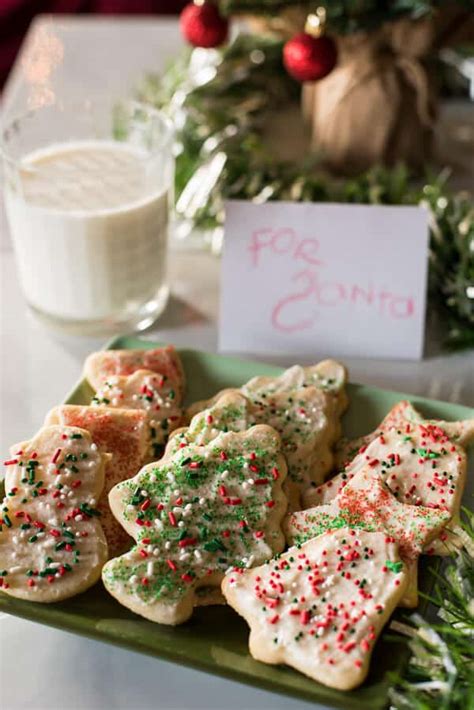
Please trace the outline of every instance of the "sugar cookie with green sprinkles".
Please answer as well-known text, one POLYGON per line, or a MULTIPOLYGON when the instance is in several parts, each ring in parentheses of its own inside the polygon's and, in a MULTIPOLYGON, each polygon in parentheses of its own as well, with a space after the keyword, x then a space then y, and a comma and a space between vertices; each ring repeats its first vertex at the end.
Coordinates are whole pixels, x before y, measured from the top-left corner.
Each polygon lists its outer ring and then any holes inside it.
POLYGON ((370 531, 385 531, 389 537, 398 543, 400 555, 407 568, 408 583, 404 595, 400 601, 400 606, 416 607, 418 603, 417 575, 418 569, 418 559, 424 548, 436 538, 450 519, 449 512, 428 507, 408 505, 398 501, 373 468, 367 466, 357 472, 331 503, 306 510, 293 513, 287 517, 284 528, 288 544, 301 544, 330 530, 348 526, 352 531, 362 529, 370 531))
POLYGON ((107 558, 107 546, 96 505, 104 484, 104 469, 108 456, 100 452, 88 432, 80 428, 61 426, 43 427, 33 439, 11 448, 11 455, 6 461, 5 494, 0 513, 0 592, 25 600, 47 603, 59 601, 75 595, 87 589, 99 580, 102 567, 107 558))
MULTIPOLYGON (((251 380, 239 390, 224 390, 209 401, 197 403, 188 410, 188 414, 194 413, 189 434, 196 432, 202 437, 203 421, 207 426, 207 436, 223 428, 242 425, 242 415, 226 417, 222 403, 239 392, 247 398, 245 418, 249 425, 260 423, 265 423, 275 428, 281 435, 283 448, 288 464, 288 478, 287 485, 290 509, 296 510, 301 507, 300 495, 312 482, 321 483, 333 464, 332 448, 340 432, 340 416, 347 403, 344 387, 346 379, 346 372, 342 365, 333 361, 325 361, 317 365, 306 368, 295 366, 285 371, 278 377, 258 377, 251 380)), ((231 415, 234 408, 230 401, 229 408, 231 415)), ((237 408, 244 406, 241 400, 237 408)))
POLYGON ((149 427, 149 444, 148 461, 157 461, 163 454, 165 445, 170 434, 181 425, 183 413, 181 406, 181 396, 175 389, 172 381, 168 381, 166 376, 145 369, 141 369, 128 376, 111 375, 96 392, 90 404, 95 407, 142 409, 146 413, 149 427))
POLYGON ((142 349, 110 349, 92 353, 87 357, 84 367, 84 376, 94 390, 99 390, 105 381, 114 376, 129 376, 138 370, 146 369, 164 377, 169 385, 175 390, 177 400, 182 401, 185 385, 185 376, 181 359, 174 346, 168 345, 160 348, 142 349))
POLYGON ((187 445, 156 463, 145 466, 137 476, 116 486, 108 496, 112 512, 137 543, 129 552, 108 562, 103 569, 102 578, 107 591, 129 609, 155 622, 173 625, 182 623, 191 617, 195 605, 199 603, 199 589, 219 588, 226 569, 235 566, 246 568, 261 563, 284 549, 285 539, 280 526, 288 504, 281 488, 286 476, 286 463, 282 455, 279 435, 271 427, 260 425, 240 433, 222 433, 205 446, 187 445))
POLYGON ((351 690, 363 682, 368 672, 371 655, 380 632, 403 595, 407 580, 406 569, 398 554, 398 546, 385 533, 339 528, 287 550, 284 554, 261 566, 248 570, 236 568, 228 572, 221 587, 227 601, 250 625, 249 651, 256 660, 270 664, 286 664, 324 685, 342 690, 351 690))
POLYGON ((330 503, 358 471, 368 466, 378 473, 398 501, 415 506, 425 506, 449 512, 450 523, 439 537, 428 545, 426 552, 441 555, 449 554, 452 549, 460 544, 455 530, 467 473, 467 456, 465 448, 474 438, 474 419, 458 422, 440 422, 421 419, 421 414, 414 420, 414 410, 408 402, 401 402, 388 415, 377 432, 346 455, 346 465, 337 475, 320 485, 311 485, 302 496, 303 508, 330 503))
POLYGON ((210 442, 222 431, 244 431, 254 425, 264 423, 274 428, 280 435, 282 443, 282 451, 288 464, 288 475, 285 485, 285 491, 288 497, 290 510, 300 509, 300 492, 306 489, 312 480, 321 480, 321 471, 330 467, 332 459, 330 444, 332 437, 332 430, 327 396, 317 388, 311 386, 304 389, 286 392, 279 392, 267 398, 264 403, 251 401, 238 390, 228 390, 208 408, 194 416, 188 428, 177 430, 168 443, 167 451, 171 451, 182 444, 194 443, 200 445, 210 442))
MULTIPOLYGON (((334 412, 338 417, 344 412, 348 404, 348 400, 345 388, 347 381, 347 371, 344 365, 334 360, 324 360, 314 365, 305 367, 294 365, 277 376, 256 376, 240 387, 240 391, 252 401, 260 399, 281 392, 287 392, 313 386, 326 393, 332 399, 334 412)), ((223 390, 210 399, 199 401, 191 405, 186 412, 188 421, 197 413, 212 405, 227 390, 223 390)), ((336 437, 340 436, 338 431, 336 437)))

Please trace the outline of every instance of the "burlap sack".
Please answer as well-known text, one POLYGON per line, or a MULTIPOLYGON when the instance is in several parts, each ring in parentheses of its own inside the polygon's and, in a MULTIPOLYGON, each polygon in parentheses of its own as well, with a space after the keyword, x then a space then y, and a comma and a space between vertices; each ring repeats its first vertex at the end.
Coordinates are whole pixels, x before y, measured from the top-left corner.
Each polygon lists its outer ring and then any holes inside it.
POLYGON ((357 173, 375 164, 390 165, 402 161, 414 169, 421 169, 430 157, 436 108, 435 96, 424 61, 432 47, 434 39, 433 23, 426 19, 421 21, 403 20, 385 25, 381 29, 368 33, 358 33, 337 39, 339 54, 338 65, 324 80, 303 86, 303 114, 312 125, 312 147, 322 154, 325 161, 332 169, 345 174, 357 173))

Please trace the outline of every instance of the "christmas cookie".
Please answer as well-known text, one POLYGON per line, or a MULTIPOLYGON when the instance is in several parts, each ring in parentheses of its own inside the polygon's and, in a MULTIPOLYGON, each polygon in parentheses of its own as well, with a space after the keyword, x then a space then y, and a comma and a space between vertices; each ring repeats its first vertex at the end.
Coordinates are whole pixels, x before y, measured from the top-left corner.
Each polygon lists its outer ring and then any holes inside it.
POLYGON ((222 584, 222 589, 227 601, 247 622, 251 629, 249 641, 250 652, 255 659, 270 664, 286 664, 325 685, 347 691, 361 684, 367 675, 371 655, 378 635, 402 597, 407 579, 405 567, 398 554, 397 545, 389 540, 385 533, 340 528, 326 533, 299 546, 292 547, 284 554, 262 566, 250 570, 236 569, 228 572, 222 584))
POLYGON ((453 521, 429 547, 429 551, 436 554, 447 554, 456 542, 456 536, 448 529, 456 524, 466 477, 467 457, 463 447, 468 441, 472 430, 471 421, 449 423, 450 436, 446 433, 446 422, 409 421, 398 413, 393 426, 387 426, 367 443, 363 443, 356 454, 343 471, 330 480, 321 485, 309 488, 303 496, 304 508, 330 503, 356 473, 367 465, 377 472, 399 501, 412 505, 421 505, 447 511, 453 521))
POLYGON ((386 431, 393 429, 403 431, 407 424, 422 424, 440 427, 450 439, 466 448, 474 438, 474 419, 455 422, 451 422, 432 420, 425 420, 418 410, 407 399, 395 404, 374 432, 354 440, 350 441, 344 439, 339 442, 335 449, 336 464, 339 468, 343 468, 350 462, 363 446, 366 446, 386 431))
POLYGON ((128 376, 111 375, 96 392, 90 405, 98 407, 113 407, 137 409, 143 409, 146 413, 149 425, 149 449, 148 460, 153 461, 161 458, 168 435, 181 424, 182 412, 180 405, 180 400, 169 379, 160 374, 147 370, 139 370, 128 376))
POLYGON ((183 395, 185 383, 185 377, 180 357, 173 346, 146 350, 108 350, 92 353, 86 360, 84 368, 84 375, 94 390, 98 390, 106 380, 113 376, 129 376, 138 370, 145 369, 163 376, 170 387, 174 388, 177 398, 180 402, 183 395))
POLYGON ((54 408, 46 417, 45 425, 58 424, 80 427, 88 431, 101 451, 111 453, 111 458, 105 465, 105 485, 97 506, 101 514, 101 523, 107 539, 110 556, 119 554, 130 547, 131 540, 122 527, 115 519, 110 510, 107 497, 110 490, 119 482, 128 479, 139 471, 148 459, 149 445, 149 428, 146 411, 128 409, 98 408, 76 405, 61 405, 54 408))
POLYGON ((344 412, 348 403, 345 387, 347 380, 347 370, 342 364, 334 360, 326 360, 311 366, 303 367, 297 365, 290 368, 277 377, 258 376, 253 378, 242 387, 242 392, 251 398, 266 396, 278 392, 282 392, 314 386, 325 392, 333 399, 335 414, 339 416, 344 412))
POLYGON ((169 451, 190 443, 201 445, 208 443, 222 431, 244 431, 254 425, 264 423, 272 427, 281 435, 282 451, 288 464, 288 475, 285 486, 291 510, 300 508, 300 492, 306 489, 311 481, 321 481, 323 473, 330 467, 332 459, 330 444, 333 434, 330 422, 331 405, 326 394, 316 387, 309 386, 298 390, 277 392, 259 401, 252 402, 238 390, 227 390, 206 409, 194 416, 188 429, 181 430, 170 440, 169 451))
POLYGON ((101 568, 107 558, 107 545, 96 506, 104 484, 104 468, 107 458, 98 448, 87 431, 75 427, 52 426, 42 428, 32 440, 12 448, 10 458, 6 461, 5 494, 0 515, 0 591, 22 599, 40 602, 54 602, 76 595, 93 585, 100 577, 101 568))
POLYGON ((241 433, 222 433, 205 446, 188 445, 157 463, 148 465, 132 480, 121 483, 112 490, 109 497, 112 512, 137 543, 131 551, 106 563, 102 577, 107 590, 122 604, 146 618, 165 624, 180 624, 191 616, 194 604, 200 603, 201 592, 207 597, 210 588, 218 588, 225 572, 231 566, 249 567, 262 562, 284 548, 284 538, 280 526, 287 505, 281 487, 287 473, 278 435, 271 427, 260 425, 241 433))
MULTIPOLYGON (((304 367, 296 365, 289 368, 278 376, 262 376, 254 377, 241 387, 240 391, 252 401, 260 401, 270 395, 281 392, 288 392, 301 389, 309 386, 313 386, 327 393, 333 403, 333 407, 336 417, 340 416, 346 408, 348 403, 345 387, 347 380, 347 372, 345 367, 339 362, 332 360, 326 360, 312 366, 304 367)), ((211 405, 227 391, 223 390, 210 399, 197 402, 190 406, 187 411, 188 421, 196 414, 211 405)), ((339 422, 335 421, 335 439, 339 436, 338 426, 339 422)))
POLYGON ((399 502, 383 482, 378 472, 367 466, 356 473, 331 503, 294 513, 286 521, 285 532, 289 544, 300 544, 329 530, 344 526, 353 530, 384 531, 398 543, 400 555, 406 565, 409 581, 404 596, 401 601, 401 606, 414 607, 418 605, 417 582, 418 557, 424 549, 440 532, 449 520, 449 512, 428 507, 409 505, 399 502))

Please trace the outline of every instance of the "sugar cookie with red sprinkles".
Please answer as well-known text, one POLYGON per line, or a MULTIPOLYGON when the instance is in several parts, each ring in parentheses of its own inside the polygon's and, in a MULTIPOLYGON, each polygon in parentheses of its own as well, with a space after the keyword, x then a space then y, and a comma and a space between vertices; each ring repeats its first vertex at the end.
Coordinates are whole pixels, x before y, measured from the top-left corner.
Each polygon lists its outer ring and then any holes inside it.
POLYGON ((351 536, 356 530, 383 531, 398 543, 401 558, 407 566, 408 583, 404 595, 400 601, 401 606, 416 607, 418 603, 417 576, 418 568, 418 559, 424 548, 436 538, 449 520, 449 512, 427 507, 409 505, 399 502, 384 483, 377 472, 368 466, 356 473, 330 504, 316 507, 291 514, 286 520, 284 529, 289 544, 301 544, 330 530, 343 526, 351 528, 351 536))
POLYGON ((104 382, 112 376, 129 376, 138 370, 145 369, 161 375, 165 378, 169 386, 174 388, 178 399, 182 399, 185 386, 185 375, 180 356, 172 345, 159 348, 147 349, 111 349, 92 353, 86 359, 84 367, 84 376, 94 390, 100 389, 104 382))
POLYGON ((99 580, 102 567, 107 558, 107 544, 96 505, 104 484, 104 469, 108 457, 100 451, 88 432, 79 428, 63 426, 43 427, 33 439, 12 448, 10 457, 6 461, 5 494, 0 513, 0 592, 25 600, 48 603, 66 599, 86 590, 99 580))
POLYGON ((397 544, 388 539, 385 533, 340 528, 292 548, 264 565, 248 570, 236 568, 228 572, 222 584, 222 590, 227 601, 250 625, 249 650, 254 659, 271 664, 286 664, 324 685, 342 690, 350 690, 360 685, 368 673, 371 655, 379 634, 403 595, 407 580, 405 566, 399 557, 397 544))
POLYGON ((145 369, 139 370, 128 376, 111 375, 96 392, 91 401, 91 406, 96 407, 142 409, 146 414, 149 427, 149 447, 148 460, 157 461, 163 454, 165 445, 170 434, 181 425, 183 413, 181 406, 181 398, 167 378, 160 374, 145 369))
POLYGON ((410 404, 403 402, 389 413, 377 435, 358 449, 341 472, 321 485, 309 487, 302 497, 304 508, 330 503, 358 471, 369 465, 378 474, 399 501, 411 505, 429 507, 449 512, 450 521, 439 538, 430 543, 427 551, 440 555, 449 554, 453 547, 459 546, 454 529, 457 523, 467 470, 467 456, 465 448, 474 436, 474 419, 458 422, 439 422, 428 420, 412 421, 404 416, 408 411, 412 419, 415 415, 410 404))
POLYGON ((97 508, 101 514, 101 523, 107 539, 110 556, 114 556, 130 548, 132 541, 125 531, 112 514, 108 502, 108 493, 118 483, 136 474, 148 460, 149 446, 149 428, 146 414, 143 410, 103 408, 75 405, 58 405, 46 416, 45 425, 59 424, 67 426, 77 426, 88 431, 101 452, 106 452, 111 455, 105 466, 105 482, 102 494, 98 500, 97 508))
POLYGON ((121 603, 136 613, 156 622, 173 625, 183 623, 192 615, 193 607, 199 603, 199 589, 218 588, 226 570, 234 565, 244 568, 258 564, 284 549, 285 541, 280 526, 288 504, 281 488, 286 476, 286 464, 282 455, 279 435, 271 427, 260 425, 240 433, 222 433, 205 446, 187 445, 156 463, 145 466, 137 476, 116 486, 108 496, 112 512, 130 535, 136 540, 136 545, 126 554, 111 560, 104 566, 102 577, 106 590, 121 603))

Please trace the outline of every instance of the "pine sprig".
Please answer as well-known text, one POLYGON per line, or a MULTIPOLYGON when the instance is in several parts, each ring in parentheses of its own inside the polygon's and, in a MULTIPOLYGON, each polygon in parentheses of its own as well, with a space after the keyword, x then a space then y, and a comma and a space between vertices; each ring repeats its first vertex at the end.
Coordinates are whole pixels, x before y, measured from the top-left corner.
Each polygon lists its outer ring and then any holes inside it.
MULTIPOLYGON (((473 559, 466 548, 446 560, 441 573, 431 571, 435 578, 435 586, 432 595, 428 598, 437 614, 437 620, 431 622, 417 614, 410 616, 411 625, 406 628, 406 632, 411 638, 409 645, 412 653, 405 677, 396 677, 390 692, 392 707, 397 710, 466 710, 474 707, 474 568, 473 559)), ((463 532, 467 547, 472 551, 474 547, 474 514, 466 509, 464 513, 463 532)))

